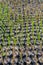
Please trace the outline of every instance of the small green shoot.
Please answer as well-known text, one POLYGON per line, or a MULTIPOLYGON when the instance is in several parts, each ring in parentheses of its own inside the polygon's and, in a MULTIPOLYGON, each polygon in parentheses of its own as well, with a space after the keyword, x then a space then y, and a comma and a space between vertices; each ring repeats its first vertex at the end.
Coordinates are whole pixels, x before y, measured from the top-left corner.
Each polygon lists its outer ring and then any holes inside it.
POLYGON ((37 33, 38 40, 40 40, 40 32, 37 33))
POLYGON ((36 40, 34 34, 34 22, 35 24, 34 19, 33 17, 32 22, 32 33, 34 42, 34 46, 36 44, 36 40))
POLYGON ((13 37, 14 45, 16 45, 17 41, 17 39, 13 37))
POLYGON ((1 51, 2 47, 0 44, 0 49, 1 51))
POLYGON ((27 42, 28 46, 30 43, 30 38, 28 33, 27 42))
POLYGON ((8 35, 8 46, 10 46, 10 37, 8 35))
POLYGON ((18 22, 16 23, 20 23, 23 22, 22 16, 20 15, 19 15, 16 21, 18 22))
POLYGON ((3 50, 2 52, 2 55, 3 57, 7 55, 6 54, 3 50))

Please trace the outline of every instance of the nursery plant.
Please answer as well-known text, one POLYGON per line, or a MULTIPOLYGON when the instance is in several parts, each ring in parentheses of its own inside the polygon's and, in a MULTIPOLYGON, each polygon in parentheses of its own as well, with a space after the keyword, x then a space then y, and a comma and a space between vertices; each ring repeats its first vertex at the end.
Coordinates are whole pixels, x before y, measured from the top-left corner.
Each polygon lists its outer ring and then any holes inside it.
POLYGON ((23 22, 22 15, 20 13, 16 21, 18 23, 22 23, 23 22))
POLYGON ((34 42, 35 45, 36 43, 36 39, 34 35, 34 27, 35 21, 34 23, 34 19, 33 17, 31 22, 32 24, 32 34, 34 42))
POLYGON ((2 51, 2 54, 3 60, 6 55, 6 52, 2 51))
POLYGON ((27 44, 30 45, 30 37, 28 33, 27 38, 27 44))
POLYGON ((40 40, 40 35, 38 23, 36 23, 36 24, 37 36, 39 42, 40 40))
MULTIPOLYGON (((12 21, 14 20, 11 20, 10 15, 12 11, 13 10, 10 11, 8 7, 8 4, 0 3, 0 21, 1 25, 0 23, 1 27, 1 30, 4 36, 6 29, 5 31, 5 27, 6 25, 10 26, 14 25, 12 21)), ((8 35, 8 43, 10 46, 10 37, 8 35)), ((12 34, 12 27, 10 27, 10 31, 12 34)), ((4 38, 2 37, 3 42, 2 42, 4 45, 4 38)), ((1 45, 0 47, 1 49, 1 45)))
POLYGON ((8 46, 10 46, 10 36, 8 36, 8 46))

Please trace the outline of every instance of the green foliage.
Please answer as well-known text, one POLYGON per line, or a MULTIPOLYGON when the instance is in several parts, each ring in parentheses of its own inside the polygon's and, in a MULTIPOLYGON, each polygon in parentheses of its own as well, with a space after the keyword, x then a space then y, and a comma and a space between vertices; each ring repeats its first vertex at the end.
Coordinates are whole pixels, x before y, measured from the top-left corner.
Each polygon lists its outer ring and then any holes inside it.
MULTIPOLYGON (((10 28, 10 33, 12 36, 12 31, 14 26, 13 17, 13 15, 12 10, 9 10, 8 5, 3 3, 0 3, 0 24, 2 28, 2 30, 0 31, 5 32, 6 31, 5 28, 6 23, 10 28)), ((34 41, 34 45, 36 43, 36 39, 34 35, 34 27, 35 21, 34 23, 35 17, 29 16, 30 17, 30 21, 29 22, 31 22, 32 26, 32 31, 31 29, 33 38, 34 41)), ((38 25, 37 21, 36 24, 37 36, 38 40, 40 40, 40 33, 38 29, 38 28, 40 26, 40 27, 43 33, 42 22, 42 20, 40 20, 40 24, 38 27, 38 25)), ((17 25, 17 23, 22 23, 22 24, 23 25, 23 22, 24 22, 21 14, 19 14, 19 15, 15 22, 16 24, 17 25)), ((26 31, 27 36, 28 34, 27 39, 27 43, 30 44, 30 36, 29 38, 30 34, 31 33, 27 33, 28 31, 28 24, 27 22, 26 31)), ((17 39, 13 36, 14 45, 16 45, 17 41, 17 39)), ((8 36, 8 44, 10 47, 10 36, 8 36)), ((25 21, 28 22, 28 17, 27 18, 25 14, 25 21)), ((2 37, 2 41, 4 44, 4 37, 2 37)), ((23 26, 22 26, 22 30, 23 32, 23 26)), ((16 25, 16 29, 18 27, 16 25)), ((1 46, 0 44, 0 48, 1 50, 1 46)), ((20 33, 22 34, 24 32, 20 33)), ((37 20, 37 19, 36 18, 36 20, 37 20)), ((18 30, 16 30, 16 31, 17 31, 18 30)))
POLYGON ((30 42, 30 38, 28 33, 27 39, 27 43, 29 46, 30 42))
POLYGON ((3 56, 7 55, 6 54, 3 50, 2 55, 3 56))
POLYGON ((0 44, 0 51, 2 47, 0 44))
MULTIPOLYGON (((36 38, 34 38, 34 46, 36 43, 36 38)), ((35 37, 35 36, 34 35, 34 37, 35 37)))
POLYGON ((4 44, 4 37, 2 35, 2 41, 4 44))
POLYGON ((8 46, 10 46, 10 37, 8 35, 8 46))
POLYGON ((17 40, 14 36, 13 39, 14 45, 16 45, 17 41, 17 40))
POLYGON ((0 17, 1 21, 3 21, 7 20, 8 10, 8 5, 7 4, 5 5, 4 3, 4 6, 2 2, 2 5, 0 2, 0 17))
POLYGON ((38 40, 40 40, 40 32, 37 33, 38 40))
MULTIPOLYGON (((0 3, 0 23, 2 30, 1 28, 1 32, 4 32, 3 35, 5 33, 6 29, 5 31, 5 25, 7 24, 9 26, 13 25, 12 24, 12 20, 10 20, 10 13, 11 13, 8 7, 8 4, 0 3)), ((10 46, 10 37, 8 35, 8 43, 10 46)), ((4 45, 4 37, 2 35, 2 42, 4 45)), ((10 32, 12 32, 12 28, 10 28, 10 32)), ((0 47, 1 49, 1 45, 0 47)))
POLYGON ((20 13, 16 21, 18 23, 24 22, 23 21, 23 20, 21 15, 20 13))

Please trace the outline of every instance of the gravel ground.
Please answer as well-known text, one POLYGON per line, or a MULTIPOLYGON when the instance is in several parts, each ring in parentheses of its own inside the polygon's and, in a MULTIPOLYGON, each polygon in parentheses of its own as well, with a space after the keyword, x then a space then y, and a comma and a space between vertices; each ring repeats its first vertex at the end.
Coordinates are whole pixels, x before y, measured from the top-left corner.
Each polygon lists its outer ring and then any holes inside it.
POLYGON ((33 45, 34 49, 32 48, 31 44, 30 46, 26 45, 21 47, 21 46, 19 46, 19 44, 16 45, 16 46, 11 46, 12 47, 6 48, 5 47, 3 48, 4 50, 6 49, 6 51, 4 51, 6 54, 3 57, 2 54, 1 54, 3 52, 3 50, 1 51, 1 53, 0 53, 0 65, 43 65, 43 50, 42 49, 43 49, 43 45, 42 48, 40 49, 40 47, 36 45, 35 46, 33 45), (4 49, 5 48, 5 49, 4 49))

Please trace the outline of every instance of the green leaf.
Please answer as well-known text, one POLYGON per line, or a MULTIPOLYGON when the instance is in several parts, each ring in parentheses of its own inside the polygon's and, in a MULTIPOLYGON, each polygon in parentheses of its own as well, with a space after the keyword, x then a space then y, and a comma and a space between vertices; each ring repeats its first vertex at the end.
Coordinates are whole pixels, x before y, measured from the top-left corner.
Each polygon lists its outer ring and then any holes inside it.
POLYGON ((8 44, 10 47, 10 37, 8 35, 8 44))
POLYGON ((5 56, 7 54, 4 52, 2 52, 2 56, 5 56))
POLYGON ((0 51, 2 47, 0 44, 0 51))
POLYGON ((36 43, 36 37, 34 40, 34 46, 36 43))
POLYGON ((30 38, 28 33, 27 42, 28 46, 30 43, 30 38))
POLYGON ((37 36, 38 34, 38 40, 40 40, 40 32, 38 32, 37 36))
POLYGON ((17 41, 17 39, 13 37, 14 45, 16 45, 17 41))

